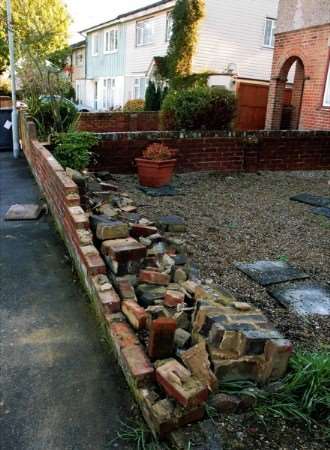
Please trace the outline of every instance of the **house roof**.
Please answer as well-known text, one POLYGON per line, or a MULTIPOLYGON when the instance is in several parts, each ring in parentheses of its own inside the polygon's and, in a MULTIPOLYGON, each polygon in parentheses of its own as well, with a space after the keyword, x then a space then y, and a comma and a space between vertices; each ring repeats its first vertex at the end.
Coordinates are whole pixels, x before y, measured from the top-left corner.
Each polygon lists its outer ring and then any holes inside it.
POLYGON ((121 14, 114 18, 88 28, 80 31, 80 33, 91 31, 95 29, 103 28, 105 26, 109 24, 115 23, 132 15, 138 14, 138 13, 142 12, 147 11, 150 9, 160 7, 169 3, 173 2, 173 0, 161 0, 156 2, 134 10, 129 11, 129 12, 121 14))
POLYGON ((87 46, 86 45, 86 40, 82 40, 80 41, 70 45, 71 48, 73 49, 77 49, 83 47, 87 46))

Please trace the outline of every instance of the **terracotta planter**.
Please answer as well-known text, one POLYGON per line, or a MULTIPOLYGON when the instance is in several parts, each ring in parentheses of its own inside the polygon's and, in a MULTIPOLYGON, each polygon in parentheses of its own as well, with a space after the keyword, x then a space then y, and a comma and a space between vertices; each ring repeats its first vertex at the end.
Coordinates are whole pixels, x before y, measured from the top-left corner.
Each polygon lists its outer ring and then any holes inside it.
POLYGON ((137 165, 139 180, 141 185, 148 187, 159 187, 164 186, 170 184, 176 163, 176 159, 164 160, 151 160, 140 158, 135 159, 137 165))

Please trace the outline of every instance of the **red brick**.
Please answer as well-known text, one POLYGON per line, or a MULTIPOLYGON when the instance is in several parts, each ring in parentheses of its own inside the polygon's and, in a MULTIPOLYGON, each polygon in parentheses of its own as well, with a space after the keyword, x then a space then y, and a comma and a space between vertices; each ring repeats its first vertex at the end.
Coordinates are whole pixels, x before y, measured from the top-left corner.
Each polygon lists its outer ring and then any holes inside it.
POLYGON ((137 346, 127 346, 121 350, 121 355, 125 368, 126 368, 138 387, 144 386, 152 381, 154 377, 154 368, 141 345, 137 346))
POLYGON ((154 270, 141 270, 139 276, 139 281, 143 283, 159 285, 168 285, 170 281, 170 276, 167 274, 158 272, 154 270))
POLYGON ((173 358, 160 366, 156 369, 156 380, 163 388, 168 395, 173 398, 184 407, 191 407, 200 405, 207 401, 208 395, 208 390, 207 386, 202 384, 198 379, 193 376, 190 371, 173 358))
POLYGON ((136 301, 132 300, 126 300, 122 302, 122 311, 125 315, 133 327, 138 330, 146 327, 147 314, 144 308, 139 305, 136 301))
POLYGON ((112 287, 111 289, 109 289, 104 291, 98 292, 98 296, 103 306, 106 313, 116 313, 120 311, 121 309, 121 303, 120 299, 118 295, 112 287))
POLYGON ((132 300, 137 301, 135 293, 134 288, 130 282, 130 281, 126 279, 123 279, 118 281, 118 288, 120 295, 123 300, 131 299, 132 300))
POLYGON ((174 339, 176 327, 176 323, 175 319, 169 318, 161 317, 152 321, 150 327, 150 331, 148 348, 148 352, 149 356, 153 359, 163 359, 169 357, 173 355, 174 347, 174 339))
POLYGON ((130 326, 130 325, 125 322, 114 322, 109 327, 110 333, 113 340, 114 344, 118 350, 133 346, 139 345, 139 340, 130 326))
POLYGON ((129 261, 143 259, 146 255, 146 247, 141 244, 134 239, 130 237, 125 239, 118 239, 106 241, 102 243, 101 251, 105 256, 109 256, 119 263, 125 263, 129 261))
POLYGON ((180 304, 184 303, 185 296, 184 293, 183 293, 179 291, 168 290, 166 293, 164 301, 164 304, 169 307, 175 307, 180 304))

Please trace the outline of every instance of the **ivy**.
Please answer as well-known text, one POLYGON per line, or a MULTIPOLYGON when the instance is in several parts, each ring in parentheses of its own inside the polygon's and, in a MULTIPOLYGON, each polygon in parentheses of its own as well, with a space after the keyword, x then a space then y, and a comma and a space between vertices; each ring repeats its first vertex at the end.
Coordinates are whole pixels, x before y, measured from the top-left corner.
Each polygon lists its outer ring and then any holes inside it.
POLYGON ((159 74, 166 79, 172 80, 177 78, 189 76, 191 74, 192 60, 196 48, 198 27, 200 21, 204 15, 204 9, 205 5, 204 0, 177 0, 172 13, 173 21, 173 26, 172 35, 169 44, 167 55, 163 58, 158 57, 156 62, 159 74))

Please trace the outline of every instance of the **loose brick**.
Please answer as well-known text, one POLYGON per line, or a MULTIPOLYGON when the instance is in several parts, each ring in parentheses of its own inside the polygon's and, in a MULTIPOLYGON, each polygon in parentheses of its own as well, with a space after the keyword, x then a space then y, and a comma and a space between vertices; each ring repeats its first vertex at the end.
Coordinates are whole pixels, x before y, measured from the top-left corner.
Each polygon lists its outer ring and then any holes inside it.
POLYGON ((293 349, 292 343, 288 340, 284 339, 272 339, 265 343, 265 355, 266 361, 265 376, 266 380, 269 376, 269 378, 275 380, 280 378, 284 376, 287 370, 288 362, 291 355, 292 355, 293 349))
POLYGON ((152 381, 154 377, 154 369, 144 350, 140 345, 138 346, 127 346, 121 350, 121 354, 124 365, 128 371, 138 387, 144 386, 152 381))
POLYGON ((191 407, 200 405, 208 400, 208 390, 207 386, 202 384, 198 379, 193 376, 190 371, 174 359, 172 359, 156 368, 156 380, 163 388, 168 395, 173 398, 185 407, 191 407))
POLYGON ((111 239, 124 238, 128 237, 129 232, 128 229, 128 225, 124 223, 118 221, 114 221, 112 222, 102 223, 98 223, 96 229, 96 235, 98 239, 103 240, 111 239))
POLYGON ((177 305, 185 303, 184 302, 185 296, 183 292, 172 290, 168 290, 165 295, 164 304, 169 307, 177 307, 177 305))
POLYGON ((155 227, 139 224, 132 224, 131 226, 130 235, 135 238, 137 239, 141 237, 147 237, 153 235, 158 232, 157 228, 155 227))
POLYGON ((126 300, 122 302, 122 311, 125 315, 133 327, 138 330, 145 328, 146 324, 147 314, 144 308, 137 304, 137 302, 133 300, 126 300))
POLYGON ((102 243, 101 251, 103 255, 112 257, 116 262, 121 263, 126 263, 129 261, 139 260, 144 258, 146 255, 146 247, 141 244, 133 238, 129 237, 130 238, 123 239, 107 240, 102 243))
POLYGON ((119 279, 117 285, 118 283, 118 288, 120 295, 120 296, 123 300, 127 300, 130 299, 136 301, 137 301, 134 289, 132 285, 128 279, 119 279))
POLYGON ((125 348, 133 346, 135 347, 139 345, 139 341, 137 337, 132 329, 128 323, 119 321, 121 322, 112 322, 109 326, 110 333, 114 343, 118 351, 125 348))
POLYGON ((217 379, 215 375, 210 368, 209 356, 207 351, 205 342, 202 342, 181 353, 181 358, 185 365, 189 368, 193 375, 197 378, 204 384, 208 386, 209 390, 213 391, 217 386, 217 379))
POLYGON ((168 274, 157 272, 157 271, 153 269, 154 270, 141 270, 139 276, 139 278, 140 282, 149 284, 162 285, 168 285, 170 281, 170 277, 168 274))
POLYGON ((174 341, 176 326, 176 321, 171 318, 160 317, 152 322, 150 326, 150 332, 148 348, 148 353, 151 359, 163 359, 172 356, 174 349, 174 341))
POLYGON ((111 287, 105 290, 104 289, 99 292, 98 293, 99 298, 104 308, 106 313, 116 313, 120 312, 121 306, 120 298, 111 285, 110 284, 111 287))

